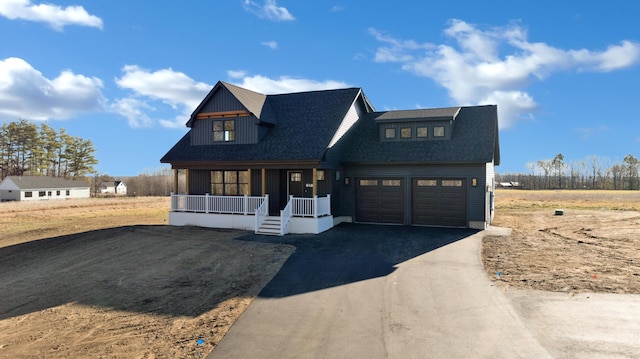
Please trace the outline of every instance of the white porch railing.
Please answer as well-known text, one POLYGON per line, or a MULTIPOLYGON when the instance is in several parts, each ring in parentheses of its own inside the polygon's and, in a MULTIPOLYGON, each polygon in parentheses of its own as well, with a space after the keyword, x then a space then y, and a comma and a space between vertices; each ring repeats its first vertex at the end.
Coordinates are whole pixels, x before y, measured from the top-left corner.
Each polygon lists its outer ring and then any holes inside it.
POLYGON ((255 214, 257 208, 263 205, 264 202, 267 201, 267 197, 246 196, 212 196, 207 194, 203 195, 195 195, 175 194, 171 193, 171 211, 176 212, 218 213, 251 215, 255 214))
POLYGON ((255 211, 255 231, 257 232, 260 227, 263 223, 269 213, 269 206, 268 195, 265 195, 264 200, 255 211))
POLYGON ((292 216, 292 212, 293 196, 290 196, 290 199, 284 209, 280 211, 281 224, 280 229, 280 235, 284 235, 288 233, 288 227, 290 220, 292 216))
POLYGON ((297 217, 311 217, 315 218, 332 214, 331 213, 331 209, 330 194, 325 197, 321 197, 315 196, 312 198, 306 198, 294 197, 291 199, 292 205, 292 216, 297 217))
MULTIPOLYGON (((171 193, 171 212, 178 212, 212 213, 252 215, 257 213, 259 208, 262 210, 260 215, 268 216, 268 194, 264 197, 254 196, 228 196, 196 195, 175 194, 171 193)), ((324 197, 315 196, 311 198, 290 197, 290 216, 295 217, 311 217, 316 218, 324 216, 331 215, 331 195, 324 197)))

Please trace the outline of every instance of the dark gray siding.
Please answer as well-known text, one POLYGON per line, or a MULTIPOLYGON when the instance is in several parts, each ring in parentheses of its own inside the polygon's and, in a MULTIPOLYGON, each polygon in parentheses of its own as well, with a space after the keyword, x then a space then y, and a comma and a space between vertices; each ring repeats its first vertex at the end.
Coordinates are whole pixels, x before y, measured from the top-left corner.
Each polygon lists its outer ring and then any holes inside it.
POLYGON ((203 195, 206 193, 210 193, 211 189, 211 179, 209 170, 189 170, 189 188, 190 194, 195 195, 203 195))
MULTIPOLYGON (((481 163, 476 165, 373 165, 351 166, 343 170, 343 177, 350 177, 350 186, 344 186, 344 179, 342 180, 339 199, 340 203, 333 216, 350 216, 355 218, 355 182, 357 178, 386 177, 403 178, 406 183, 411 183, 411 177, 464 178, 467 184, 467 200, 468 206, 467 211, 468 221, 485 221, 486 195, 486 165, 481 163), (477 178, 477 186, 471 186, 472 178, 477 178)), ((411 216, 411 192, 411 186, 405 186, 405 224, 409 224, 411 216)))
POLYGON ((245 108, 240 101, 239 101, 227 90, 223 87, 220 87, 213 95, 209 100, 202 108, 200 112, 221 112, 230 111, 245 110, 245 108))

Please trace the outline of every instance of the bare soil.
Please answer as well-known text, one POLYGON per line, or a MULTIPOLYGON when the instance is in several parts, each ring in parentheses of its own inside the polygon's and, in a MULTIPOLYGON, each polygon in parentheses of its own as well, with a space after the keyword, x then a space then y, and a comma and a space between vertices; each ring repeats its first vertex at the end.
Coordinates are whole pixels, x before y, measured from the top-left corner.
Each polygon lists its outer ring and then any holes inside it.
POLYGON ((290 246, 250 242, 240 239, 247 232, 165 226, 169 204, 168 198, 123 198, 41 202, 37 203, 0 203, 0 358, 201 358, 207 356, 261 289, 277 272, 294 249, 290 246))
POLYGON ((512 228, 512 234, 506 237, 488 236, 483 239, 482 257, 488 276, 505 287, 522 288, 560 292, 587 292, 640 293, 640 191, 535 191, 501 190, 496 193, 496 213, 493 225, 512 228), (563 215, 555 215, 556 209, 563 209, 563 215))

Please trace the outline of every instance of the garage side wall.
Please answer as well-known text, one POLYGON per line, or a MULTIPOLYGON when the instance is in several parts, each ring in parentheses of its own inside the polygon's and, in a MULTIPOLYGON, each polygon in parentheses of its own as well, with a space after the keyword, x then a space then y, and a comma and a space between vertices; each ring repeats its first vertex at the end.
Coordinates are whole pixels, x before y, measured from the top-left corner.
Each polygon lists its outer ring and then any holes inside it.
POLYGON ((476 228, 482 228, 486 226, 489 215, 486 211, 489 207, 487 200, 487 185, 491 185, 487 180, 487 163, 469 165, 352 165, 344 167, 343 177, 349 177, 349 185, 345 185, 343 180, 338 186, 341 186, 340 207, 336 209, 337 213, 333 216, 346 216, 355 219, 356 215, 356 181, 360 178, 402 178, 405 184, 404 189, 404 224, 411 224, 411 181, 415 178, 465 179, 467 198, 467 227, 476 228))

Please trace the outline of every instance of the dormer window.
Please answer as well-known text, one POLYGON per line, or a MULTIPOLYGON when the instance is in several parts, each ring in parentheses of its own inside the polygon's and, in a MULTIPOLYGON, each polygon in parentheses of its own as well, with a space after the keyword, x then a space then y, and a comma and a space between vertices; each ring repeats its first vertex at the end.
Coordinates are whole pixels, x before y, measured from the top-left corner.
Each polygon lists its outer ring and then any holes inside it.
POLYGON ((416 128, 416 132, 417 138, 427 138, 428 136, 428 127, 424 126, 421 126, 416 128))
POLYGON ((217 120, 213 122, 213 134, 214 142, 230 142, 235 140, 235 120, 217 120))
POLYGON ((396 129, 394 128, 386 128, 385 131, 385 138, 388 139, 392 139, 396 138, 396 129))

